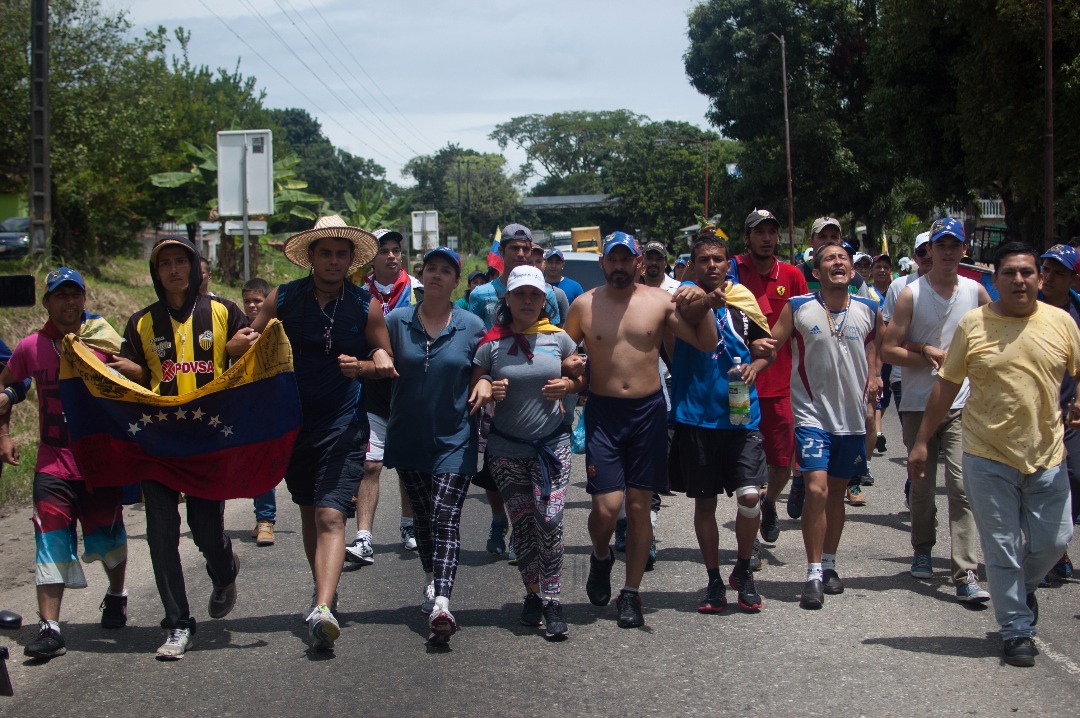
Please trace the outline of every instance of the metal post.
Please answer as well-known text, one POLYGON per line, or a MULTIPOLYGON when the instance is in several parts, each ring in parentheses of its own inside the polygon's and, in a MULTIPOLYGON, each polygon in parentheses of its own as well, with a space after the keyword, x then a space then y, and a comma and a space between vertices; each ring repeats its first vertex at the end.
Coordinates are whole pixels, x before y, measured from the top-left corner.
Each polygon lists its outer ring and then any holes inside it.
POLYGON ((783 92, 785 127, 787 176, 787 186, 789 210, 789 243, 790 261, 794 262, 794 224, 793 191, 790 129, 788 98, 788 83, 786 67, 786 43, 785 38, 783 34, 779 35, 782 57, 783 92))
POLYGON ((30 187, 29 198, 30 230, 29 247, 32 252, 49 253, 51 234, 51 175, 49 109, 49 13, 47 0, 32 0, 31 5, 31 72, 30 93, 31 123, 30 144, 30 187))
POLYGON ((705 180, 704 205, 705 219, 707 223, 710 221, 711 217, 709 213, 709 142, 707 138, 704 142, 705 152, 705 180))
POLYGON ((241 164, 242 186, 242 203, 243 209, 242 222, 244 263, 243 261, 244 277, 244 283, 250 281, 249 252, 249 234, 248 221, 249 217, 248 198, 247 175, 247 158, 249 147, 247 138, 245 138, 245 148, 242 158, 241 164))
POLYGON ((459 241, 460 245, 459 249, 463 250, 468 249, 463 233, 462 226, 461 197, 461 162, 459 158, 456 163, 457 175, 457 220, 459 241))
POLYGON ((1052 0, 1045 0, 1044 36, 1045 58, 1045 166, 1044 170, 1045 198, 1044 221, 1044 251, 1049 249, 1054 243, 1055 191, 1053 110, 1053 32, 1052 27, 1053 15, 1052 0))

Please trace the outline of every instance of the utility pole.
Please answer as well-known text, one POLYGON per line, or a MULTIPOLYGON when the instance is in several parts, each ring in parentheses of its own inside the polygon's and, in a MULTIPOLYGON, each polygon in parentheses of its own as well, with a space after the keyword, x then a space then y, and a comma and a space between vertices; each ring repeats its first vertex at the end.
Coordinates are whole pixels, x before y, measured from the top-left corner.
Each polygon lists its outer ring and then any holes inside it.
POLYGON ((458 236, 461 249, 467 248, 462 230, 461 193, 461 162, 459 158, 456 162, 457 178, 457 214, 458 236))
POLYGON ((1044 7, 1044 36, 1045 58, 1044 64, 1045 80, 1045 166, 1044 170, 1045 198, 1044 221, 1044 252, 1054 244, 1055 236, 1055 208, 1054 138, 1053 123, 1053 32, 1052 28, 1053 12, 1053 0, 1045 0, 1044 7))
POLYGON ((31 0, 31 64, 30 103, 31 108, 30 159, 30 232, 29 247, 32 252, 50 253, 51 240, 51 179, 49 111, 49 19, 48 0, 31 0))

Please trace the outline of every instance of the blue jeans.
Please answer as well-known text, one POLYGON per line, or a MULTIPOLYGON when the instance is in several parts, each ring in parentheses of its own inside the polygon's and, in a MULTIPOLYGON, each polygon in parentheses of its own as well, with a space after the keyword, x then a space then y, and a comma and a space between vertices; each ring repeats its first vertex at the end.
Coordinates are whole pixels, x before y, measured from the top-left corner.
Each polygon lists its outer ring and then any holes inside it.
POLYGON ((1028 475, 1002 463, 963 453, 964 486, 976 523, 986 564, 988 586, 1003 639, 1034 636, 1036 632, 1032 624, 1033 614, 1026 604, 1026 595, 1035 591, 1039 583, 1060 558, 1072 537, 1073 527, 1069 504, 1070 493, 1067 472, 1063 463, 1028 475))
POLYGON ((257 522, 265 520, 275 524, 276 520, 276 504, 275 489, 270 490, 259 496, 253 499, 255 517, 257 522))

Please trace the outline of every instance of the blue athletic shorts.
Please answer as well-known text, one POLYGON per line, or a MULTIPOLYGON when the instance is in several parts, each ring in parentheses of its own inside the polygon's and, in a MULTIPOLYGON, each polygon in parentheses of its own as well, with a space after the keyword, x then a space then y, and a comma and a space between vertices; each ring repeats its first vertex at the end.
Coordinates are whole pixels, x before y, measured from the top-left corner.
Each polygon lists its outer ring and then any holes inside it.
POLYGON ((668 489, 667 470, 668 428, 666 403, 662 390, 648 396, 637 398, 617 398, 590 394, 585 409, 587 494, 600 494, 623 490, 627 487, 662 493, 668 489))
POLYGON ((803 473, 818 471, 826 471, 828 476, 845 479, 866 475, 866 434, 842 435, 834 435, 816 427, 795 427, 796 448, 799 465, 803 473))

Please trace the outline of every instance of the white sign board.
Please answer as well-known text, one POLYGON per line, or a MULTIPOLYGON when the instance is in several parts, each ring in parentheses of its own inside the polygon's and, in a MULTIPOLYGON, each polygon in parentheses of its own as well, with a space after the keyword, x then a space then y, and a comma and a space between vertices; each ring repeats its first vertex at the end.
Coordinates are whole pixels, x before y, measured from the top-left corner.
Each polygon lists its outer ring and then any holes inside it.
MULTIPOLYGON (((248 220, 248 235, 265 235, 267 232, 267 221, 248 220)), ((244 234, 243 221, 226 221, 225 226, 225 231, 226 235, 237 236, 244 234)))
POLYGON ((440 245, 439 234, 438 211, 413 211, 412 216, 412 250, 417 251, 429 251, 440 245))
POLYGON ((273 163, 272 134, 270 130, 242 130, 217 132, 218 166, 218 210, 221 217, 239 217, 245 215, 270 215, 274 213, 273 189, 273 163))

